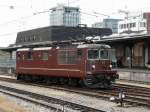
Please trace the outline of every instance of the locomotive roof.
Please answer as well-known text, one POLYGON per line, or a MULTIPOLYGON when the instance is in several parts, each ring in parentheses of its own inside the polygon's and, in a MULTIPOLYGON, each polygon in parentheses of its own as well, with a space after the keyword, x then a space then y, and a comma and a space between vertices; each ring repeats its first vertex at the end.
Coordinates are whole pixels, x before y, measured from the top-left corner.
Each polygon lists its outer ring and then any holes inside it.
MULTIPOLYGON (((112 48, 109 45, 106 45, 106 44, 80 44, 80 45, 77 45, 77 48, 98 48, 98 49, 109 49, 109 48, 112 48)), ((35 47, 35 48, 20 48, 20 49, 17 49, 17 51, 30 51, 30 50, 49 50, 52 49, 52 47, 35 47)), ((57 50, 59 47, 61 47, 61 46, 56 47, 57 50)), ((62 48, 66 48, 66 46, 63 46, 62 48)), ((67 48, 70 48, 68 45, 67 48)), ((76 46, 76 45, 74 46, 76 48, 75 46, 76 46)), ((73 47, 73 46, 71 48, 73 47)))
POLYGON ((81 44, 83 45, 78 45, 77 49, 78 48, 96 48, 105 49, 112 48, 108 45, 104 44, 81 44))
MULTIPOLYGON (((53 47, 39 47, 38 48, 34 48, 31 50, 49 50, 53 47)), ((28 51, 32 49, 30 48, 21 48, 16 51, 28 51)))

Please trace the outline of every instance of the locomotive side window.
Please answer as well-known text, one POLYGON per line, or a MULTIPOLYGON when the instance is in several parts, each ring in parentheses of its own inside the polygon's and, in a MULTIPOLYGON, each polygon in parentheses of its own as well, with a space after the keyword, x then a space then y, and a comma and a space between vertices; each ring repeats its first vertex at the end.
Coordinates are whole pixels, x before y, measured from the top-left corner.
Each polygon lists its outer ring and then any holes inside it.
POLYGON ((23 53, 22 58, 24 61, 25 59, 25 55, 23 53))
POLYGON ((48 60, 48 51, 44 51, 42 54, 42 60, 48 60))
POLYGON ((76 53, 75 51, 63 50, 59 50, 58 53, 58 63, 61 64, 75 64, 76 60, 76 56, 77 58, 76 53))
POLYGON ((27 56, 26 59, 28 60, 32 60, 33 58, 32 52, 27 52, 27 56))
POLYGON ((69 51, 68 53, 68 57, 67 64, 75 64, 76 60, 76 52, 74 51, 69 51))
POLYGON ((17 55, 17 60, 21 60, 21 56, 19 52, 17 55))
POLYGON ((88 50, 88 59, 99 59, 99 50, 91 49, 93 50, 88 50))
POLYGON ((77 50, 77 58, 80 59, 81 59, 82 55, 82 51, 81 50, 77 50))
POLYGON ((61 64, 66 63, 66 56, 64 55, 66 55, 65 51, 58 51, 58 63, 61 64))

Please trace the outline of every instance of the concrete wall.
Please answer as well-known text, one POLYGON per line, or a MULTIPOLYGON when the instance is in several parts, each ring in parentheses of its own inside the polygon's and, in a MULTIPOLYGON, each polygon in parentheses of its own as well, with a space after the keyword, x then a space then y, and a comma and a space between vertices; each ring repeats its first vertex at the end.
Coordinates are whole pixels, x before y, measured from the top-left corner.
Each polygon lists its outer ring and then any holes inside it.
POLYGON ((137 70, 131 69, 133 70, 129 69, 118 69, 119 79, 123 79, 135 81, 148 82, 150 82, 150 71, 148 70, 137 70))

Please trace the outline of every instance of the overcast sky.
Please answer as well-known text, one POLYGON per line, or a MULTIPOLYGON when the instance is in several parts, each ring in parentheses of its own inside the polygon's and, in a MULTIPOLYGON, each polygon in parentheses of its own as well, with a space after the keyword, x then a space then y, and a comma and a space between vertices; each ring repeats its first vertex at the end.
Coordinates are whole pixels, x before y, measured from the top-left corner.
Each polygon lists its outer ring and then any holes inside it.
MULTIPOLYGON (((39 27, 48 26, 49 24, 49 13, 43 13, 35 15, 32 14, 35 13, 48 10, 53 7, 57 4, 59 3, 68 4, 68 0, 0 0, 0 47, 5 47, 9 45, 9 44, 13 44, 15 43, 16 37, 17 32, 29 29, 31 29, 39 27)), ((81 22, 84 24, 88 24, 90 27, 92 23, 100 21, 104 18, 108 17, 101 14, 109 15, 113 18, 121 18, 125 16, 126 15, 122 13, 118 14, 118 10, 123 10, 131 12, 144 11, 150 12, 150 0, 69 0, 69 6, 75 6, 80 7, 81 11, 87 13, 92 14, 94 10, 97 14, 98 12, 97 17, 84 14, 81 14, 81 22)))

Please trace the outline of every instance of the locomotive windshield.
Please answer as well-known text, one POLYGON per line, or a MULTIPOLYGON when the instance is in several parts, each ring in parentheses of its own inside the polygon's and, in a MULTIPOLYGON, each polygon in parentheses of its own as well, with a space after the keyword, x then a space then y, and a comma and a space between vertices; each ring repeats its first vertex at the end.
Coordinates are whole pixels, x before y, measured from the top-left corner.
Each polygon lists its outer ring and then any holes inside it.
POLYGON ((89 50, 88 51, 88 59, 108 59, 108 50, 101 50, 95 49, 91 49, 89 50))

